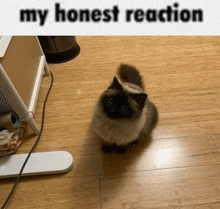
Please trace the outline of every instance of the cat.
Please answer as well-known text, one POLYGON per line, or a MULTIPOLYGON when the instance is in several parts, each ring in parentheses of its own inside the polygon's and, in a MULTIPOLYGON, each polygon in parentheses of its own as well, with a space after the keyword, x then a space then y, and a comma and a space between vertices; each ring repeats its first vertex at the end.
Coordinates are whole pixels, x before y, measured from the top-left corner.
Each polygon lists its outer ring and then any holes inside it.
POLYGON ((118 69, 118 76, 113 78, 113 80, 109 87, 102 93, 94 108, 91 126, 94 133, 101 139, 102 145, 102 151, 107 153, 113 151, 120 153, 126 152, 129 146, 135 144, 138 139, 144 134, 150 134, 155 127, 157 123, 158 119, 158 112, 156 106, 149 100, 148 96, 144 91, 144 87, 142 78, 138 70, 134 67, 130 65, 125 64, 121 64, 118 69))

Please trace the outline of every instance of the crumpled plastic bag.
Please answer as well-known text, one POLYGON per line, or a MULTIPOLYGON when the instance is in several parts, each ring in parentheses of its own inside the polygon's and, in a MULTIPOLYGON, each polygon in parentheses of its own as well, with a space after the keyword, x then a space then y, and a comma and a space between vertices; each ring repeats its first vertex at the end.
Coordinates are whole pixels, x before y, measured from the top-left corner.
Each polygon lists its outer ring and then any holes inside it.
POLYGON ((18 130, 11 130, 5 129, 0 132, 0 157, 3 156, 16 152, 22 141, 19 137, 18 132, 18 130))

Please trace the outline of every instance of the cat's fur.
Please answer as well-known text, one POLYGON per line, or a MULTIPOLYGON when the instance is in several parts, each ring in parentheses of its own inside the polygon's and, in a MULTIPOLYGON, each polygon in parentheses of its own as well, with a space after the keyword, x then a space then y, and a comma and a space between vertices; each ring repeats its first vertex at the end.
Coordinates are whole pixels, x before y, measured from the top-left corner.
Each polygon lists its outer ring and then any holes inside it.
POLYGON ((98 101, 95 106, 92 118, 92 128, 95 134, 96 134, 102 139, 103 143, 103 151, 109 152, 114 148, 116 148, 118 152, 125 152, 128 144, 130 144, 140 138, 143 133, 150 134, 157 122, 158 116, 157 109, 155 105, 147 98, 147 95, 144 91, 144 87, 142 79, 139 72, 135 67, 128 65, 123 65, 119 66, 118 73, 118 77, 120 81, 115 77, 114 77, 113 81, 107 90, 102 93, 98 101))

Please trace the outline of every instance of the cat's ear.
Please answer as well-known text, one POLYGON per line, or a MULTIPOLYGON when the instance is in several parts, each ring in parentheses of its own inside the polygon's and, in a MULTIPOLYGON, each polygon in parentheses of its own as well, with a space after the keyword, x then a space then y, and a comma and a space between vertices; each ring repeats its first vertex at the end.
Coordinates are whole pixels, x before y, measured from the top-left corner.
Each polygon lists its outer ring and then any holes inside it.
POLYGON ((135 99, 135 102, 139 105, 141 109, 144 107, 145 103, 146 100, 148 95, 145 93, 142 93, 138 94, 130 94, 130 96, 131 96, 134 101, 135 99))
POLYGON ((113 80, 112 84, 110 85, 109 89, 116 89, 122 91, 123 89, 122 90, 122 85, 121 85, 116 77, 114 77, 113 80))

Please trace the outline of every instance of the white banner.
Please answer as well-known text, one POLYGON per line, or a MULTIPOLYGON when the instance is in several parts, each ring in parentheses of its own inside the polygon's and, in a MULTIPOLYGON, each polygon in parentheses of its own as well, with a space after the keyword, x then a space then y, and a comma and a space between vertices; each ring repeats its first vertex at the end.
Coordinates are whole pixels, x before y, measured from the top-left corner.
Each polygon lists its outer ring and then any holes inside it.
POLYGON ((220 0, 179 0, 175 1, 165 0, 131 0, 58 0, 2 0, 0 7, 0 34, 3 35, 220 35, 220 0))

